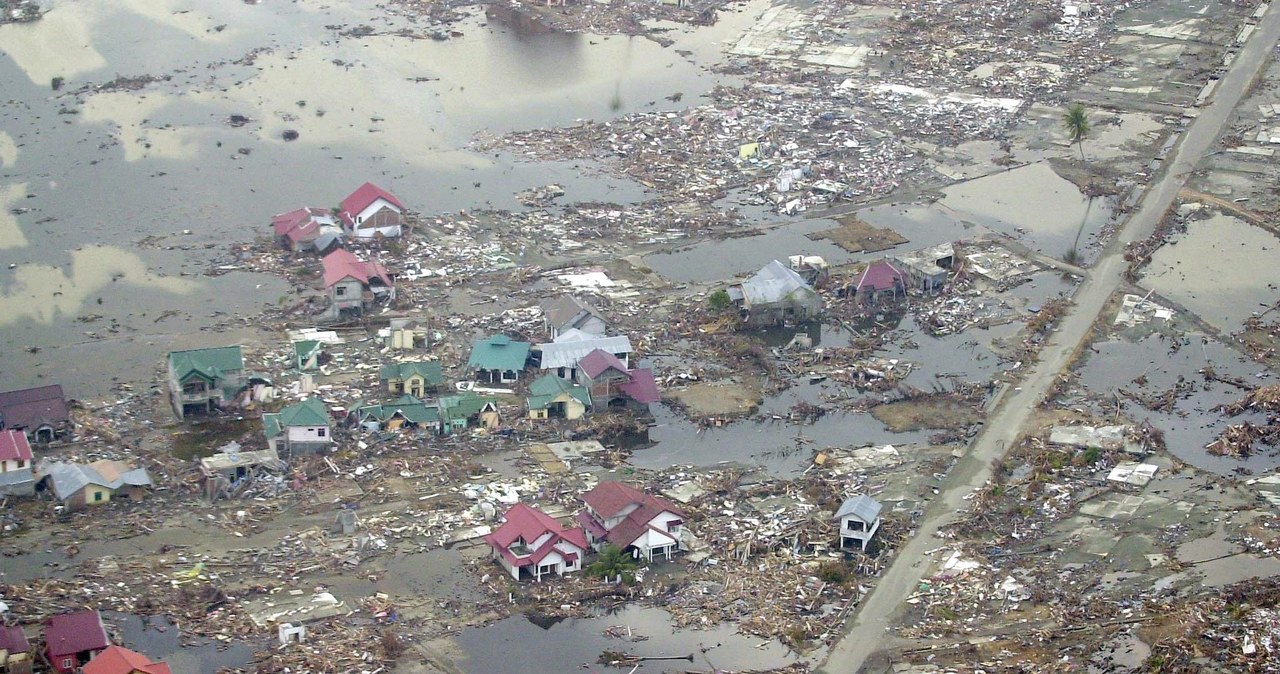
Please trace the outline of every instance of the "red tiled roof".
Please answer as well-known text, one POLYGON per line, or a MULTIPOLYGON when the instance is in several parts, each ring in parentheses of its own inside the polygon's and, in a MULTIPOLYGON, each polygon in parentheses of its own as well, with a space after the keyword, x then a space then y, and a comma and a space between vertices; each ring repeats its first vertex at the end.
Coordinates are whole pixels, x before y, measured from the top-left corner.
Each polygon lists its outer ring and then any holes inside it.
POLYGON ((399 209, 404 210, 404 206, 395 196, 371 183, 366 182, 341 202, 340 207, 342 211, 352 217, 360 213, 379 198, 384 199, 399 209))
POLYGON ((865 269, 856 286, 856 291, 860 292, 866 289, 876 291, 892 289, 899 283, 905 283, 904 274, 885 259, 871 264, 865 269))
POLYGON ((21 653, 26 653, 31 650, 29 642, 23 630, 20 626, 0 626, 0 648, 7 651, 12 654, 21 653))
POLYGON ((371 278, 381 279, 388 287, 392 284, 391 280, 383 266, 375 261, 364 262, 358 259, 349 251, 340 248, 332 251, 322 259, 322 265, 324 272, 324 284, 326 289, 349 277, 354 278, 367 286, 371 278))
POLYGON ((623 373, 627 372, 626 365, 614 355, 600 349, 595 349, 580 360, 578 366, 587 376, 593 379, 608 369, 613 368, 623 373))
POLYGON ((504 524, 483 539, 515 566, 521 566, 538 563, 548 555, 554 547, 564 541, 583 551, 587 546, 586 537, 582 529, 565 529, 558 521, 537 509, 522 503, 517 503, 504 514, 504 524), (548 532, 554 534, 528 557, 519 558, 510 552, 509 547, 516 541, 522 539, 526 544, 531 544, 548 532))
POLYGON ((647 368, 629 370, 628 373, 632 379, 628 382, 619 385, 619 389, 635 401, 646 404, 659 402, 661 398, 658 390, 653 371, 647 368))
POLYGON ((169 666, 164 663, 153 663, 146 656, 119 646, 112 645, 85 665, 82 670, 84 674, 132 674, 137 671, 146 674, 172 674, 169 666))
POLYGON ((94 610, 87 610, 74 613, 55 615, 43 621, 46 648, 52 658, 88 651, 103 649, 110 645, 105 629, 98 612, 94 610))
POLYGON ((608 533, 606 529, 590 515, 591 514, 584 510, 578 513, 575 517, 575 521, 596 539, 603 539, 608 533))
POLYGON ((582 500, 589 506, 602 518, 606 520, 613 518, 630 505, 643 504, 647 496, 644 492, 619 482, 613 481, 605 481, 598 484, 593 488, 582 495, 582 500))
POLYGON ((0 431, 0 460, 14 460, 29 461, 33 460, 33 453, 24 432, 12 430, 0 431))
POLYGON ((69 414, 62 388, 59 384, 0 393, 0 420, 5 428, 36 428, 44 424, 55 425, 69 420, 69 414))

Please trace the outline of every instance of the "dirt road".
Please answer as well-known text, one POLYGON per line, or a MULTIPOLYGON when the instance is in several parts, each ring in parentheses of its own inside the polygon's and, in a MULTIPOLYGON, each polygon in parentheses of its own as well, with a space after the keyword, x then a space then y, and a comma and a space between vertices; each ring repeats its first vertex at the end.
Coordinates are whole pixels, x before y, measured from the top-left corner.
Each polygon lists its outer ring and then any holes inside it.
POLYGON ((1130 217, 1076 294, 1076 304, 1042 351, 1040 360, 1018 388, 1010 391, 966 455, 949 474, 937 499, 931 504, 914 538, 905 546, 858 611, 852 628, 835 646, 818 671, 830 674, 852 674, 861 670, 869 657, 882 648, 890 622, 907 596, 915 589, 932 563, 928 553, 942 545, 934 534, 952 522, 958 511, 965 507, 965 497, 988 481, 992 462, 1002 458, 1061 370, 1069 362, 1110 297, 1120 285, 1126 265, 1122 255, 1124 244, 1148 237, 1166 213, 1191 172, 1218 137, 1246 89, 1260 73, 1280 35, 1280 10, 1267 13, 1218 86, 1214 101, 1200 112, 1181 140, 1166 169, 1148 189, 1138 210, 1130 217))

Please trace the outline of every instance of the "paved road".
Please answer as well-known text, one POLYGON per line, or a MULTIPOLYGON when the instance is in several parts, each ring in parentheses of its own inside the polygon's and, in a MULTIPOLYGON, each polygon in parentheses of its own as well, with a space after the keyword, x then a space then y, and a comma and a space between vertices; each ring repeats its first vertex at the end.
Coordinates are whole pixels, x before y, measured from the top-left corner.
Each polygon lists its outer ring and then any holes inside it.
POLYGON ((1126 264, 1123 258, 1123 244, 1148 237, 1169 209, 1188 176, 1216 140, 1242 96, 1264 66, 1280 34, 1280 7, 1270 10, 1218 86, 1213 102, 1202 110, 1168 160, 1166 170, 1149 186, 1139 208, 1134 212, 1075 295, 1076 304, 1041 352, 1041 358, 1017 389, 1009 392, 969 451, 947 477, 939 496, 931 503, 914 538, 907 543, 856 614, 856 622, 842 640, 838 642, 818 671, 830 674, 855 674, 868 658, 882 647, 890 621, 932 564, 926 552, 942 545, 935 532, 950 524, 965 505, 964 497, 982 486, 990 478, 992 461, 1002 458, 1055 379, 1074 354, 1107 301, 1121 283, 1126 264))

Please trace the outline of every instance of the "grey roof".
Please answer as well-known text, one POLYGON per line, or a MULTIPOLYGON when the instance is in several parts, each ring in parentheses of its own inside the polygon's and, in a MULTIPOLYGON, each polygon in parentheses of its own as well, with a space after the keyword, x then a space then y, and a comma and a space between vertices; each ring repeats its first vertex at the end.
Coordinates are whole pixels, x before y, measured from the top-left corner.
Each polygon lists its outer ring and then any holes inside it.
POLYGON ((558 329, 563 327, 576 328, 586 324, 588 318, 595 317, 607 325, 608 322, 596 309, 582 300, 571 295, 563 295, 563 296, 541 302, 540 306, 548 323, 558 329))
POLYGON ((875 522, 883 508, 879 502, 866 495, 859 495, 845 500, 835 514, 835 519, 842 519, 846 516, 851 515, 862 521, 869 523, 875 522))
POLYGON ((33 473, 30 468, 22 468, 0 473, 0 488, 29 483, 34 481, 33 473))
POLYGON ((201 458, 201 466, 207 472, 229 470, 240 467, 249 467, 259 465, 267 465, 274 468, 283 467, 283 463, 275 450, 270 449, 247 451, 242 449, 238 443, 232 442, 222 447, 212 456, 201 458))
POLYGON ((561 334, 554 342, 539 344, 538 348, 542 351, 541 368, 546 369, 565 367, 575 367, 580 360, 594 350, 599 349, 611 354, 628 353, 633 351, 629 338, 625 336, 600 337, 574 329, 561 334))
POLYGON ((816 292, 808 286, 800 275, 778 261, 773 259, 752 277, 741 285, 743 295, 749 304, 771 304, 783 302, 798 292, 808 295, 816 292))
POLYGON ((44 460, 37 468, 37 475, 50 478, 54 494, 61 500, 65 500, 91 483, 114 490, 124 486, 150 486, 153 482, 144 468, 131 468, 122 462, 116 461, 102 460, 89 464, 78 464, 60 461, 44 460))

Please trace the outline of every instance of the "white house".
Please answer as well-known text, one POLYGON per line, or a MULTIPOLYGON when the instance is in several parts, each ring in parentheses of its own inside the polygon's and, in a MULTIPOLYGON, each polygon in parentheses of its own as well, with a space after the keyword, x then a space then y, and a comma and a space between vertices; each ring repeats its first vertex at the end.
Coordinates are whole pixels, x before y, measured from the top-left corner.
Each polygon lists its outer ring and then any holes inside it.
POLYGON ((288 456, 311 453, 329 449, 333 442, 328 409, 320 398, 310 398, 300 403, 286 407, 276 414, 263 414, 262 419, 269 448, 273 451, 281 452, 288 456))
POLYGON ((404 206, 394 195, 370 183, 366 182, 341 202, 339 216, 354 238, 359 239, 372 239, 378 236, 389 237, 399 237, 402 233, 404 206))
POLYGON ((681 548, 681 531, 684 521, 684 513, 670 503, 619 482, 605 481, 582 495, 586 510, 578 514, 578 521, 582 524, 593 547, 599 549, 606 542, 625 550, 630 549, 635 557, 651 561, 657 556, 664 556, 668 559, 681 548))
POLYGON ((566 529, 546 513, 518 502, 504 514, 504 524, 483 539, 490 545, 495 559, 516 581, 527 577, 539 582, 546 575, 557 575, 580 570, 587 546, 586 537, 581 529, 566 529))
POLYGON ((538 344, 536 349, 540 354, 540 369, 550 371, 563 379, 576 380, 578 363, 583 358, 597 349, 613 355, 621 361, 624 366, 629 366, 629 356, 633 350, 629 338, 625 336, 617 336, 605 337, 584 332, 575 328, 562 331, 552 342, 538 344))
POLYGON ((845 500, 837 511, 835 517, 840 523, 840 547, 845 548, 857 543, 864 552, 870 540, 878 530, 881 523, 880 514, 882 507, 879 502, 866 495, 860 495, 845 500))

